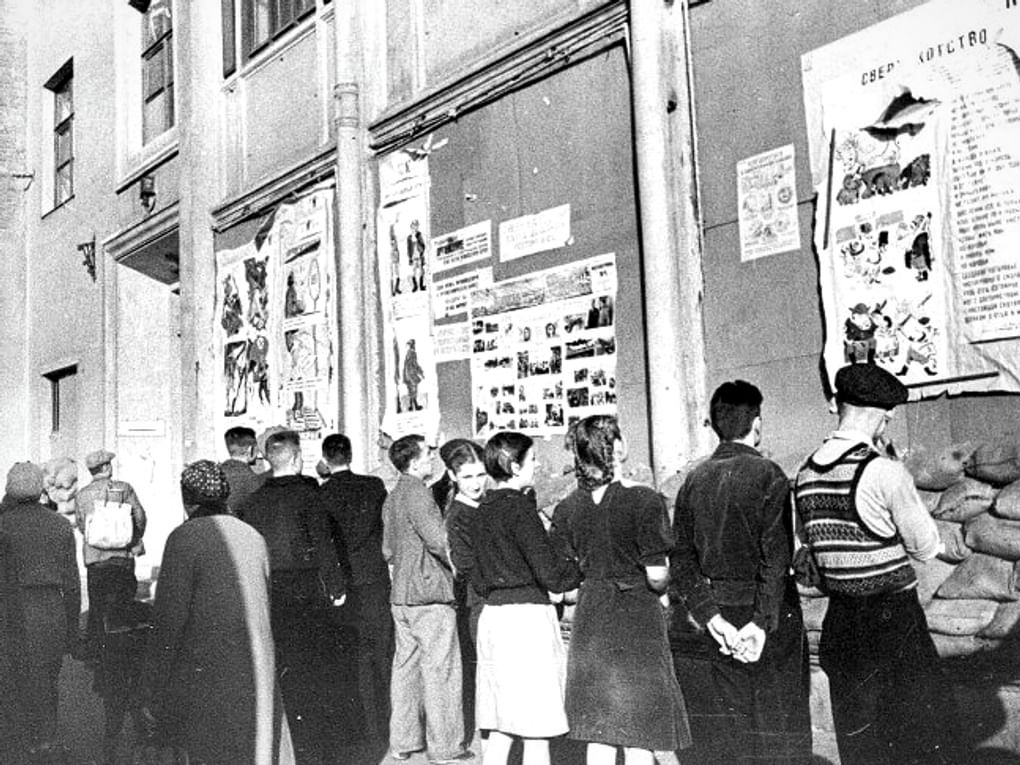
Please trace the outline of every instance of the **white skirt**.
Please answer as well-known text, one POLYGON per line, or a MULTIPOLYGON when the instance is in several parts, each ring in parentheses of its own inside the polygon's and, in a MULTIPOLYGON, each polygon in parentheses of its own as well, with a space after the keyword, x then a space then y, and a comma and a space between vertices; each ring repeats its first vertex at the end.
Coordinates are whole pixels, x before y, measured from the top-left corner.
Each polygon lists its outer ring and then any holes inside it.
POLYGON ((485 604, 479 620, 477 642, 476 704, 475 716, 478 728, 530 738, 548 738, 564 734, 568 729, 564 706, 566 655, 554 606, 547 604, 522 604, 494 605, 485 604))

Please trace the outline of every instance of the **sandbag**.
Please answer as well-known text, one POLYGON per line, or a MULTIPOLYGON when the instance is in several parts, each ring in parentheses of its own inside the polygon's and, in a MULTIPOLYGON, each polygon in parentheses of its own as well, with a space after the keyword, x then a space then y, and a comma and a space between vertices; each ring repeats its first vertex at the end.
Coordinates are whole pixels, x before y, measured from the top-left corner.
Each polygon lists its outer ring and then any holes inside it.
POLYGON ((923 447, 914 448, 903 463, 914 479, 916 487, 928 491, 943 491, 964 477, 964 464, 974 451, 974 446, 968 442, 947 447, 941 450, 929 450, 923 447))
POLYGON ((975 635, 989 625, 994 617, 999 604, 993 601, 982 599, 944 599, 936 598, 924 609, 930 632, 948 635, 975 635))
POLYGON ((996 497, 992 510, 995 515, 1005 518, 1020 520, 1020 481, 1014 481, 1001 490, 996 497))
POLYGON ((970 556, 973 552, 965 541, 963 527, 960 523, 942 520, 935 521, 944 548, 944 552, 937 557, 941 560, 953 564, 961 562, 970 556))
POLYGON ((940 658, 945 659, 964 657, 1001 647, 1001 641, 975 636, 954 636, 932 633, 931 637, 940 658))
POLYGON ((1002 602, 1020 600, 1020 590, 1017 586, 1013 563, 994 556, 976 552, 958 565, 946 580, 936 591, 936 598, 953 599, 978 599, 983 598, 1002 602))
POLYGON ((1013 640, 1020 639, 1020 602, 1012 602, 1008 603, 1000 603, 991 622, 977 634, 980 638, 1001 639, 1013 640))
MULTIPOLYGON (((931 601, 939 587, 946 581, 956 568, 955 564, 937 559, 933 559, 923 562, 911 560, 918 581, 917 590, 918 599, 922 606, 926 606, 931 601)), ((952 524, 956 529, 961 528, 956 524, 952 524)))
POLYGON ((943 493, 932 515, 937 519, 961 523, 990 509, 998 493, 997 488, 973 478, 964 477, 946 489, 943 493))
POLYGON ((972 477, 1001 487, 1020 480, 1020 443, 1017 439, 1006 442, 991 442, 980 444, 965 461, 965 474, 972 477))
POLYGON ((997 517, 990 514, 984 514, 968 520, 964 526, 964 538, 967 546, 975 551, 1012 561, 1020 560, 1020 520, 1011 520, 997 517))

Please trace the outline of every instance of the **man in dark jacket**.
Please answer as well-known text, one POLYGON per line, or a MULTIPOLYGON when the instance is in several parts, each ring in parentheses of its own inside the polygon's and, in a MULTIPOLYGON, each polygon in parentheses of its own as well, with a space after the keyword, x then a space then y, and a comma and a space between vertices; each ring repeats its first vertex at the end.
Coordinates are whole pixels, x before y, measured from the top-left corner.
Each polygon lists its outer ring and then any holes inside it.
POLYGON ((239 426, 228 429, 223 436, 230 457, 219 465, 226 476, 230 486, 230 495, 227 501, 227 507, 230 512, 235 514, 238 507, 264 482, 266 475, 255 472, 252 467, 256 459, 256 448, 257 442, 254 429, 239 426))
POLYGON ((335 742, 335 719, 339 681, 339 649, 331 615, 331 608, 344 603, 344 576, 340 566, 316 480, 301 474, 303 465, 299 437, 295 431, 281 430, 267 436, 264 453, 272 468, 271 476, 237 510, 238 517, 255 527, 265 538, 269 553, 271 576, 271 622, 277 650, 277 667, 299 764, 329 762, 335 742))
POLYGON ((789 572, 792 544, 788 499, 790 482, 780 467, 756 451, 761 439, 761 393, 753 384, 740 380, 722 384, 711 397, 710 421, 721 442, 710 458, 690 472, 676 499, 674 522, 676 548, 670 557, 673 594, 700 631, 682 638, 675 665, 685 696, 694 740, 693 747, 681 753, 682 762, 713 763, 766 762, 775 763, 805 763, 811 760, 811 735, 808 705, 807 649, 797 591, 789 572))
POLYGON ((75 540, 71 526, 60 515, 38 503, 43 490, 43 472, 38 466, 24 462, 13 465, 7 477, 6 495, 0 510, 0 657, 0 669, 13 686, 16 717, 24 740, 39 758, 56 752, 58 680, 63 654, 69 652, 76 641, 80 606, 80 583, 75 554, 75 540))
POLYGON ((382 553, 383 520, 382 507, 387 495, 385 486, 379 477, 356 474, 350 468, 352 453, 350 438, 342 434, 333 434, 324 439, 322 446, 323 461, 329 472, 320 490, 325 508, 329 516, 341 563, 346 566, 348 580, 346 608, 352 613, 358 636, 358 684, 366 731, 374 739, 385 738, 389 714, 389 688, 393 646, 393 625, 389 607, 390 586, 388 569, 382 553))

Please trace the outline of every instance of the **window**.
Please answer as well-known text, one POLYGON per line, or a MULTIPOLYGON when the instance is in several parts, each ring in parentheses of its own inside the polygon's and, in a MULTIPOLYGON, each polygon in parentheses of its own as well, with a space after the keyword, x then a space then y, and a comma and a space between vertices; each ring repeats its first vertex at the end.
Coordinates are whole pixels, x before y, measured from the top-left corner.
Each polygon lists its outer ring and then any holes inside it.
POLYGON ((61 433, 61 387, 70 388, 69 392, 74 393, 74 376, 77 372, 77 365, 72 365, 44 374, 50 384, 51 412, 51 433, 61 433))
MULTIPOLYGON (((275 38, 291 28, 315 9, 315 0, 241 0, 242 26, 242 53, 245 60, 275 38)), ((225 39, 223 44, 233 44, 225 39)))
POLYGON ((69 60, 46 84, 46 88, 53 93, 53 147, 54 207, 60 206, 73 196, 73 167, 74 157, 73 124, 74 111, 73 102, 73 60, 69 60))
POLYGON ((143 16, 142 23, 142 144, 146 144, 175 125, 173 52, 172 39, 172 16, 170 0, 154 0, 143 16))

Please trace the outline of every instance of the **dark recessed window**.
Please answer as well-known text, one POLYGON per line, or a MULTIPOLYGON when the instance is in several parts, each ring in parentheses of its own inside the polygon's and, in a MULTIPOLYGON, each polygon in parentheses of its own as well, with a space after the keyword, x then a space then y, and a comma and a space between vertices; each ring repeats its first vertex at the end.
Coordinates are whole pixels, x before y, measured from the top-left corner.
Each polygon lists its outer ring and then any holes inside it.
POLYGON ((73 175, 74 153, 73 127, 74 115, 73 88, 73 60, 69 60, 50 79, 45 86, 52 93, 54 122, 53 129, 54 175, 54 207, 61 205, 73 196, 73 175))
POLYGON ((62 382, 65 386, 71 382, 69 379, 77 373, 77 365, 72 365, 44 374, 44 377, 50 382, 51 402, 51 431, 54 433, 59 433, 61 428, 61 390, 62 382))
POLYGON ((142 52, 141 56, 142 78, 142 136, 143 146, 175 125, 172 14, 170 0, 153 0, 142 19, 142 52))
MULTIPOLYGON (((315 10, 315 0, 240 0, 241 18, 241 46, 242 60, 246 60, 273 40, 293 27, 315 10)), ((224 48, 233 46, 233 34, 227 40, 227 28, 224 24, 224 48)), ((224 53, 225 74, 229 73, 227 64, 229 57, 224 53)))

